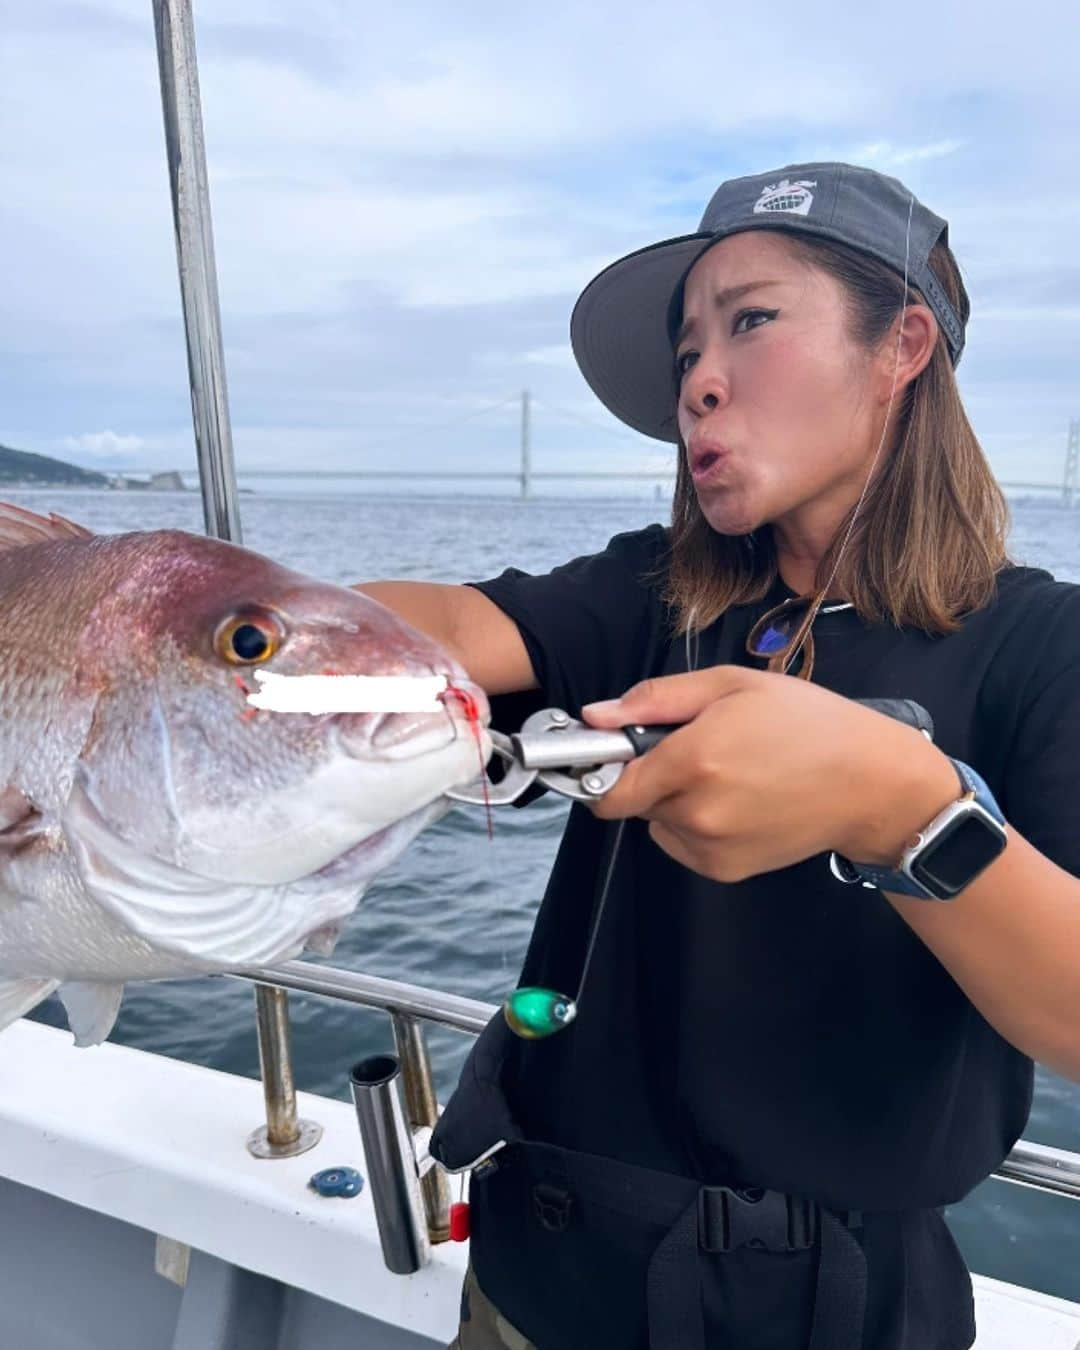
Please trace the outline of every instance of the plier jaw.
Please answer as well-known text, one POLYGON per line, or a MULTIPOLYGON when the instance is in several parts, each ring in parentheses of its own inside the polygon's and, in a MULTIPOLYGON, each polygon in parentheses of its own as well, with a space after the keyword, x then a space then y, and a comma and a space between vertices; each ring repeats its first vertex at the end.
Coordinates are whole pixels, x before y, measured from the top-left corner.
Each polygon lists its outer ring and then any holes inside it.
POLYGON ((443 794, 452 800, 474 805, 512 805, 536 783, 574 800, 588 802, 603 796, 616 783, 625 765, 637 752, 623 732, 600 731, 589 727, 559 709, 551 708, 536 712, 525 721, 520 732, 511 736, 489 729, 494 755, 507 766, 499 782, 476 780, 443 794))
POLYGON ((505 765, 505 772, 498 782, 492 781, 485 775, 459 787, 447 790, 444 795, 454 801, 474 805, 512 805, 532 786, 537 777, 536 771, 527 770, 514 758, 510 736, 488 728, 487 734, 492 744, 493 756, 505 765))

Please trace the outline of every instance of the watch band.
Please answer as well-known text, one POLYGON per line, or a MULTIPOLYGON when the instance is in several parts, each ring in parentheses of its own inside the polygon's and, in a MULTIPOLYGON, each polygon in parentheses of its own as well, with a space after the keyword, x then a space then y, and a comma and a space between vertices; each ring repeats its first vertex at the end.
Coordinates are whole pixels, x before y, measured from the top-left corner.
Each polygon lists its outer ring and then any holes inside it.
POLYGON ((858 880, 869 886, 894 893, 926 899, 944 900, 951 897, 932 891, 911 874, 910 867, 925 849, 933 846, 938 827, 959 815, 984 813, 1000 830, 1004 839, 1005 818, 985 781, 971 766, 950 757, 961 784, 963 795, 959 801, 951 804, 924 828, 913 847, 905 851, 899 867, 893 869, 872 864, 854 862, 834 856, 833 871, 842 880, 853 882, 858 880))

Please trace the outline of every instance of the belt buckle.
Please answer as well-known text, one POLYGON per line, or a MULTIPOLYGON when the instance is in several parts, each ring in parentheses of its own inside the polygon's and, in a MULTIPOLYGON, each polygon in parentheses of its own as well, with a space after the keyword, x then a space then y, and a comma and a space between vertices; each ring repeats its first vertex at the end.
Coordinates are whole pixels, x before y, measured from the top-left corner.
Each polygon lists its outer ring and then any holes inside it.
POLYGON ((698 1192, 699 1242, 703 1250, 714 1253, 727 1253, 744 1246, 754 1249, 784 1252, 809 1249, 815 1241, 817 1226, 817 1206, 811 1201, 781 1192, 754 1187, 702 1186, 698 1192))

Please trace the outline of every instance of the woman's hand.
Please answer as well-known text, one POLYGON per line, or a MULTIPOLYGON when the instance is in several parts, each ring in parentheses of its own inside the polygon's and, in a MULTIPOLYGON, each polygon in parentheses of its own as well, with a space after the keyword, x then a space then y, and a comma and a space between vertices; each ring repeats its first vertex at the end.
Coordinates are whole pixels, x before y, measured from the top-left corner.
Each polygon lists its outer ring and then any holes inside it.
POLYGON ((713 880, 732 882, 786 866, 831 849, 855 861, 895 866, 908 840, 961 793, 956 772, 946 757, 918 731, 817 685, 788 676, 727 665, 646 681, 633 687, 620 699, 586 706, 581 715, 590 726, 608 728, 632 724, 687 723, 642 757, 627 765, 616 786, 591 808, 599 818, 641 817, 650 821, 650 835, 659 846, 683 865, 713 880))

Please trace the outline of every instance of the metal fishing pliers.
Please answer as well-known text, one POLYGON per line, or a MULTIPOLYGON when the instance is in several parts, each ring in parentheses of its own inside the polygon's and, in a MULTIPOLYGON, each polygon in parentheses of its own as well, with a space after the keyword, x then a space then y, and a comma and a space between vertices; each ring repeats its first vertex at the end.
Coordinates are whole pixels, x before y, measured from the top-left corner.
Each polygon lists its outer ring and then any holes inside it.
MULTIPOLYGON (((655 746, 680 725, 629 725, 619 729, 602 730, 589 727, 561 709, 548 708, 531 715, 518 732, 510 735, 488 730, 495 757, 506 767, 498 782, 477 780, 444 793, 455 801, 477 805, 511 805, 537 784, 580 802, 601 799, 617 782, 626 764, 655 746)), ((907 699, 860 699, 855 701, 922 731, 931 740, 934 726, 929 714, 919 704, 907 699)))
POLYGON ((586 802, 598 799, 614 786, 627 763, 659 743, 675 726, 632 726, 611 730, 593 729, 558 708, 546 708, 528 717, 519 732, 510 735, 488 730, 495 756, 506 768, 500 780, 485 784, 478 780, 444 793, 449 799, 470 804, 508 805, 514 803, 536 784, 578 801, 586 802))

